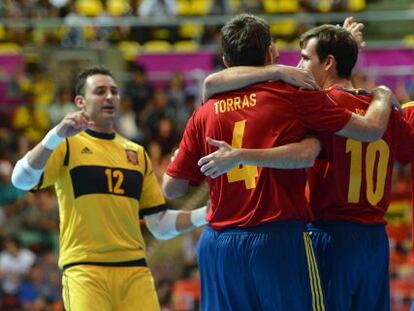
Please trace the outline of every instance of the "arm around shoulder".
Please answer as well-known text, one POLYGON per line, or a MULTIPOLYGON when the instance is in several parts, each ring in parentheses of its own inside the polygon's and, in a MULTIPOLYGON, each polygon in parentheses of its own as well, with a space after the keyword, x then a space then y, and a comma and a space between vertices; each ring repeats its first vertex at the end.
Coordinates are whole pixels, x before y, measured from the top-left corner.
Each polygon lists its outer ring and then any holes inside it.
POLYGON ((383 86, 379 86, 372 91, 373 95, 373 98, 364 116, 361 116, 353 113, 351 118, 344 128, 337 132, 336 134, 342 136, 366 142, 374 141, 380 139, 383 135, 387 127, 389 118, 391 111, 391 99, 392 93, 389 88, 383 86))
POLYGON ((275 64, 276 65, 270 65, 258 67, 250 66, 239 66, 231 67, 209 75, 204 81, 203 90, 203 101, 207 101, 212 96, 219 93, 239 89, 253 84, 271 80, 280 80, 297 87, 314 90, 319 88, 314 79, 312 74, 307 70, 299 68, 275 64))

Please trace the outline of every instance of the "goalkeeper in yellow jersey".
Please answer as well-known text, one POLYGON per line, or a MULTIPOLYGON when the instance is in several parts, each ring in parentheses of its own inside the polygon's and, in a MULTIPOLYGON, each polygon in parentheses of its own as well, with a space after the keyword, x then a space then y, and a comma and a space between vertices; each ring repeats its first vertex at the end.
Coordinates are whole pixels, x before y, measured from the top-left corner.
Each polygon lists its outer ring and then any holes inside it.
POLYGON ((145 246, 139 224, 139 217, 143 217, 149 230, 156 238, 167 239, 205 224, 206 207, 190 211, 169 210, 153 172, 151 162, 143 147, 128 140, 114 132, 114 122, 120 103, 119 89, 110 71, 103 67, 92 67, 85 70, 78 77, 75 88, 76 94, 75 103, 81 110, 66 115, 62 121, 46 135, 42 141, 17 162, 12 175, 12 182, 18 188, 25 190, 38 189, 54 185, 59 202, 60 218, 60 252, 59 265, 63 270, 63 294, 65 309, 69 311, 91 311, 134 310, 151 311, 160 309, 152 276, 145 261, 145 246))

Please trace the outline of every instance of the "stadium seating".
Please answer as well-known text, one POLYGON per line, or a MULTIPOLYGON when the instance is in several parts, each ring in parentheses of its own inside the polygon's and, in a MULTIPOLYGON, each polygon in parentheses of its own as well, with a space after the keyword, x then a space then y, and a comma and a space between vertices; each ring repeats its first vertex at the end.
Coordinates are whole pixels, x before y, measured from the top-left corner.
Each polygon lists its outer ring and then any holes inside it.
POLYGON ((76 8, 78 12, 82 15, 92 17, 100 15, 103 11, 103 9, 102 2, 98 0, 77 0, 76 3, 76 8))
POLYGON ((125 60, 130 61, 134 59, 136 55, 138 55, 139 52, 141 47, 140 46, 138 42, 134 41, 121 41, 117 46, 118 48, 121 52, 125 60))
POLYGON ((168 41, 164 40, 152 40, 154 41, 149 41, 144 43, 143 46, 143 50, 141 51, 148 53, 164 53, 171 52, 172 50, 172 46, 168 41))
POLYGON ((296 0, 263 0, 263 5, 266 13, 294 13, 300 10, 299 2, 296 0))
POLYGON ((128 1, 124 0, 107 0, 107 9, 108 13, 112 16, 121 16, 126 14, 130 9, 130 7, 128 1))
POLYGON ((173 44, 174 51, 179 52, 194 52, 198 50, 199 49, 199 45, 196 41, 190 40, 180 40, 182 41, 178 41, 173 44))
POLYGON ((279 36, 285 37, 293 35, 297 27, 297 22, 293 19, 288 19, 279 21, 272 22, 270 23, 270 27, 272 35, 276 37, 281 37, 279 36))

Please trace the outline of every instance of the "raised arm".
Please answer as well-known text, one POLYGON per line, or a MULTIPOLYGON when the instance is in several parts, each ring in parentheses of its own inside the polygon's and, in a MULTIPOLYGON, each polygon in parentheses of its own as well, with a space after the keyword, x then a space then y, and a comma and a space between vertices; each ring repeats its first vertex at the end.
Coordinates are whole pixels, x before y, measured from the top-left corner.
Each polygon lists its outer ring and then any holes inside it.
POLYGON ((364 41, 363 34, 362 30, 364 29, 364 24, 362 23, 356 22, 353 17, 347 17, 344 21, 343 25, 342 27, 349 31, 351 33, 355 40, 359 48, 363 48, 366 46, 366 42, 364 41))
POLYGON ((307 70, 289 66, 279 65, 270 65, 259 67, 247 66, 239 66, 227 68, 221 71, 211 74, 204 79, 203 92, 203 101, 207 101, 212 95, 241 88, 256 83, 272 80, 280 80, 292 85, 308 89, 319 89, 311 73, 307 70))
POLYGON ((384 86, 380 86, 372 90, 373 98, 364 116, 353 113, 351 118, 344 128, 337 132, 336 134, 342 136, 366 142, 368 142, 380 139, 383 135, 387 127, 392 105, 391 101, 392 93, 390 89, 384 86))
POLYGON ((200 159, 198 163, 203 174, 212 178, 216 178, 221 175, 227 172, 238 165, 252 165, 264 167, 283 169, 294 169, 305 168, 313 166, 314 162, 320 151, 321 147, 319 142, 316 138, 308 137, 299 142, 273 148, 259 149, 234 148, 225 142, 207 138, 207 142, 212 145, 218 147, 218 150, 200 159))
POLYGON ((68 113, 65 117, 59 124, 49 131, 42 141, 31 150, 21 159, 17 162, 13 171, 11 180, 14 186, 22 190, 31 190, 38 183, 48 160, 54 149, 62 142, 65 137, 72 136, 85 129, 93 125, 88 114, 84 111, 80 111, 73 113, 68 113))

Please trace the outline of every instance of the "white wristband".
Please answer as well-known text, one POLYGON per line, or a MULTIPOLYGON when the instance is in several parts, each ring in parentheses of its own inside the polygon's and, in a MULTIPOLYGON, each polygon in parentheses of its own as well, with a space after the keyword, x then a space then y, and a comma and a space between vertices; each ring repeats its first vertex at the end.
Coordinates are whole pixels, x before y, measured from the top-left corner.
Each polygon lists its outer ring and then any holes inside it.
POLYGON ((41 142, 42 146, 50 150, 54 150, 64 139, 64 137, 62 137, 57 134, 57 130, 55 126, 54 128, 49 131, 46 135, 41 142))
POLYGON ((190 216, 191 222, 195 227, 199 227, 206 224, 207 223, 206 216, 207 210, 207 206, 203 206, 203 207, 196 209, 192 211, 190 216))

